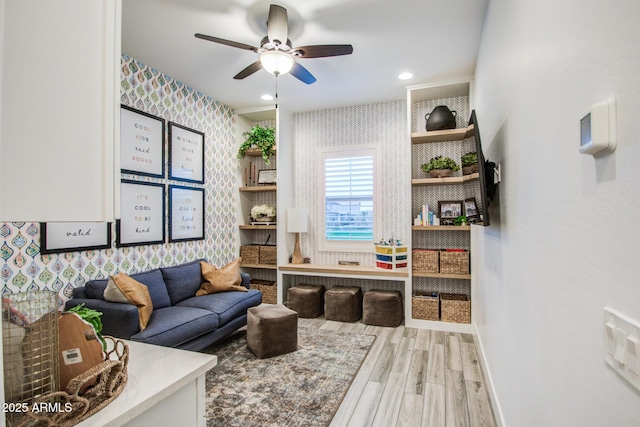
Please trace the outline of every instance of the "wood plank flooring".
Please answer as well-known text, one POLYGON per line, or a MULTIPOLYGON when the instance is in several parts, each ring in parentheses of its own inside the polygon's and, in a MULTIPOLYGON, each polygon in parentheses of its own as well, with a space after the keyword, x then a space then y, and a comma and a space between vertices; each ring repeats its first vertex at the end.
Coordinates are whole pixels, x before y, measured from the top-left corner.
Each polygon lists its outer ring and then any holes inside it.
POLYGON ((421 427, 448 426, 463 427, 488 427, 496 425, 477 356, 473 335, 402 327, 392 328, 365 325, 361 322, 346 323, 317 319, 299 319, 299 326, 348 333, 376 334, 376 339, 331 423, 330 427, 391 427, 396 426, 421 427))

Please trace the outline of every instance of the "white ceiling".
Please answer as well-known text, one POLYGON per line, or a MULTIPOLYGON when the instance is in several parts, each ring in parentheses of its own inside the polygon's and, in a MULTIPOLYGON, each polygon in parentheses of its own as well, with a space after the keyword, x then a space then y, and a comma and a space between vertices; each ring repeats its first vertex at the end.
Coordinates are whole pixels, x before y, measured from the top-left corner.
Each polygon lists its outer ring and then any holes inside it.
POLYGON ((194 38, 196 32, 257 46, 266 32, 266 22, 270 3, 275 3, 287 8, 289 19, 289 36, 294 47, 315 44, 353 44, 353 55, 326 58, 298 59, 318 80, 313 85, 306 85, 289 74, 278 78, 278 103, 294 112, 315 110, 405 98, 406 85, 453 80, 473 75, 488 0, 287 0, 124 0, 123 5, 122 52, 235 109, 273 105, 275 101, 262 101, 261 94, 275 94, 276 78, 262 70, 242 80, 234 80, 233 76, 257 59, 259 54, 194 38), (412 71, 414 78, 403 81, 396 77, 403 71, 412 71))

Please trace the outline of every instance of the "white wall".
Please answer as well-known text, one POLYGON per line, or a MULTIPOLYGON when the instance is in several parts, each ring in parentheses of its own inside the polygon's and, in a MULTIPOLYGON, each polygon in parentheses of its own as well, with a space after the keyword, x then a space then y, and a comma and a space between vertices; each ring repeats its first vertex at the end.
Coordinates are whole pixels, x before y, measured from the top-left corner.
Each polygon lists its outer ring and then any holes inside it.
POLYGON ((603 362, 603 307, 608 305, 636 319, 640 319, 640 287, 638 283, 638 215, 640 211, 640 144, 638 140, 640 109, 640 24, 640 4, 637 0, 585 1, 491 0, 487 15, 476 72, 476 107, 486 157, 502 162, 503 176, 498 202, 492 206, 492 227, 473 230, 472 242, 476 328, 505 426, 640 426, 640 395, 603 362), (598 160, 579 154, 579 119, 591 104, 602 101, 612 94, 617 98, 618 148, 614 154, 598 160))

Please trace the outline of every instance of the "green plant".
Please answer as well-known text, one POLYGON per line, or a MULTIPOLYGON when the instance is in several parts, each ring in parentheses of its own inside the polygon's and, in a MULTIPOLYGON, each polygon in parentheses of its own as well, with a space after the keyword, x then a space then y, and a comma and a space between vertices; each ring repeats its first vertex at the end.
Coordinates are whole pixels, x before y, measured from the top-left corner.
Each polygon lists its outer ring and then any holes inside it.
POLYGON ((427 163, 421 165, 421 169, 425 172, 428 172, 432 170, 447 169, 451 169, 454 171, 458 171, 460 168, 458 164, 455 161, 448 157, 437 156, 433 158, 427 163))
POLYGON ((454 225, 458 225, 462 226, 467 225, 468 221, 466 215, 460 215, 462 216, 458 216, 454 221, 454 225))
POLYGON ((85 321, 91 324, 95 331, 98 338, 102 344, 103 347, 106 351, 106 343, 103 338, 101 333, 103 328, 101 317, 103 313, 86 307, 84 303, 81 304, 70 309, 68 311, 76 314, 85 321))
POLYGON ((478 161, 476 152, 470 152, 466 154, 464 154, 461 158, 461 162, 463 167, 465 167, 473 165, 477 163, 478 161))
POLYGON ((237 158, 240 159, 244 158, 247 150, 253 148, 260 149, 262 152, 262 157, 268 166, 270 163, 269 158, 273 153, 273 148, 276 144, 275 133, 275 127, 262 127, 256 125, 249 131, 243 133, 245 140, 239 148, 237 158))

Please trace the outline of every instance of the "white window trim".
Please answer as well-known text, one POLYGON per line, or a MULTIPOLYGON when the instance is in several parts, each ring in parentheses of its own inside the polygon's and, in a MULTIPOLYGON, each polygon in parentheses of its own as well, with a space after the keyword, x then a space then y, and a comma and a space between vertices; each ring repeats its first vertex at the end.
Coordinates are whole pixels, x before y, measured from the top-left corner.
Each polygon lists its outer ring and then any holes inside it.
POLYGON ((318 220, 317 245, 319 251, 326 252, 360 252, 371 253, 373 250, 373 241, 327 241, 325 238, 325 227, 326 223, 325 210, 325 196, 324 161, 328 156, 332 158, 355 156, 360 155, 367 151, 373 154, 373 183, 374 187, 373 194, 373 240, 380 235, 381 226, 380 191, 379 146, 378 144, 365 144, 340 147, 323 147, 318 150, 320 166, 318 169, 318 178, 319 186, 317 214, 318 220))

